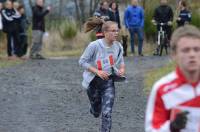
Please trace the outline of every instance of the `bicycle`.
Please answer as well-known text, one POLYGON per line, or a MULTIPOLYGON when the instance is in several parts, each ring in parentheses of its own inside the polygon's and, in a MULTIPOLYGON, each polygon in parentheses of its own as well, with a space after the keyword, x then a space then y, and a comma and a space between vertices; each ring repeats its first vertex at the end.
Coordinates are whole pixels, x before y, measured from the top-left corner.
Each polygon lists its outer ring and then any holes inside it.
POLYGON ((168 26, 170 25, 167 23, 161 23, 153 22, 154 25, 159 26, 159 29, 157 35, 157 44, 156 53, 154 53, 154 55, 158 55, 161 56, 162 54, 163 49, 164 47, 167 55, 168 53, 168 39, 167 34, 165 30, 163 30, 163 27, 167 25, 168 26))

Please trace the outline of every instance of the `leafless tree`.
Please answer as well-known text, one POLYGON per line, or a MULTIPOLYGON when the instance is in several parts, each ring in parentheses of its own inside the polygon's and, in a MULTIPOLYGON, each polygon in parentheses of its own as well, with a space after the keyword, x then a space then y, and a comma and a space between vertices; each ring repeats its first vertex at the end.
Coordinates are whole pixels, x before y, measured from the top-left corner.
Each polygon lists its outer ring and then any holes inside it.
POLYGON ((74 0, 76 12, 76 18, 79 22, 80 26, 81 25, 86 21, 87 17, 92 16, 98 6, 98 5, 100 1, 101 0, 90 0, 89 3, 90 1, 89 5, 89 9, 85 7, 87 6, 87 4, 85 0, 74 0))
POLYGON ((101 0, 90 0, 90 6, 89 15, 92 16, 98 6, 98 5, 100 1, 101 0))
POLYGON ((63 8, 63 3, 64 5, 63 0, 59 0, 59 16, 61 17, 62 16, 63 8))
POLYGON ((79 0, 80 13, 81 19, 81 24, 85 22, 86 17, 84 16, 86 16, 85 13, 85 5, 84 1, 86 0, 79 0))
POLYGON ((79 5, 77 0, 74 0, 76 12, 76 19, 79 20, 80 16, 79 5))
POLYGON ((32 11, 32 7, 31 9, 32 5, 32 1, 30 0, 17 0, 24 5, 25 9, 27 14, 25 14, 29 17, 31 17, 32 11))

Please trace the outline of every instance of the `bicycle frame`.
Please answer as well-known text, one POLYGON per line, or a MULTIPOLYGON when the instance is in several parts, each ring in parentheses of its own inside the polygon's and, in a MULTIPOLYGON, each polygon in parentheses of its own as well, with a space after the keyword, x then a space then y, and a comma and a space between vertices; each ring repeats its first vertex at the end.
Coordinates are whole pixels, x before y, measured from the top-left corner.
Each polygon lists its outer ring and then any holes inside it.
POLYGON ((167 55, 167 48, 166 44, 167 36, 166 32, 163 28, 164 25, 169 25, 166 23, 157 23, 154 25, 158 25, 159 27, 158 33, 157 36, 157 50, 156 48, 157 53, 154 55, 160 55, 161 57, 162 53, 163 48, 165 48, 166 52, 167 55))
POLYGON ((158 32, 158 39, 157 40, 158 46, 161 45, 161 37, 164 38, 165 38, 165 30, 164 32, 163 27, 164 23, 163 23, 158 24, 160 25, 160 30, 158 32))

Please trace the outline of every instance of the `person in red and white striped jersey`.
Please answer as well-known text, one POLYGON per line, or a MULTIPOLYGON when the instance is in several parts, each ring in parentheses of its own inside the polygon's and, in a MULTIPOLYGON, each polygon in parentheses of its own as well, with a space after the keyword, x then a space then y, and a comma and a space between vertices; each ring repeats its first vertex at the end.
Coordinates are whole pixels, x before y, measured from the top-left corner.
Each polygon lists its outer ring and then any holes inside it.
POLYGON ((176 63, 176 70, 163 77, 158 81, 154 85, 149 97, 148 102, 146 113, 145 126, 145 132, 179 132, 183 130, 185 132, 199 132, 200 124, 199 125, 199 129, 197 125, 191 125, 197 122, 198 119, 200 122, 200 116, 198 116, 199 113, 192 113, 192 110, 200 111, 200 31, 195 27, 190 25, 186 25, 177 29, 173 34, 171 41, 171 50, 172 58, 176 63), (194 115, 197 114, 198 118, 194 115), (191 121, 194 120, 194 122, 191 121))

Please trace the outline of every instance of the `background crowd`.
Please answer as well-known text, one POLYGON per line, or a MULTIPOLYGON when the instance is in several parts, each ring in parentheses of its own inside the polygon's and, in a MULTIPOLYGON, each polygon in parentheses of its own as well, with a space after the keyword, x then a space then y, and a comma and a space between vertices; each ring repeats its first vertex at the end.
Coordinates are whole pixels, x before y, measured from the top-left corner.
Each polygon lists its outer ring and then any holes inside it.
POLYGON ((4 5, 3 7, 1 2, 1 10, 2 28, 3 32, 6 33, 7 37, 7 51, 8 59, 16 59, 17 57, 24 58, 24 55, 26 55, 28 45, 27 42, 27 31, 26 33, 29 24, 28 20, 26 18, 24 9, 23 5, 19 5, 18 3, 14 3, 13 1, 9 1, 9 0, 4 3, 5 7, 4 5))
MULTIPOLYGON (((138 45, 138 54, 139 56, 143 56, 143 51, 144 29, 144 23, 145 19, 144 15, 145 13, 143 7, 139 5, 139 1, 137 0, 131 0, 130 2, 131 4, 125 9, 124 13, 124 17, 123 21, 124 25, 130 34, 130 38, 131 52, 133 56, 135 53, 135 34, 137 35, 138 45)), ((174 17, 174 13, 172 9, 168 4, 168 0, 160 0, 160 4, 154 11, 152 18, 152 22, 155 23, 167 23, 167 24, 163 26, 163 30, 167 33, 168 40, 170 40, 170 38, 172 31, 172 27, 173 19, 175 19, 178 27, 182 26, 191 22, 191 14, 187 7, 187 4, 185 0, 180 0, 178 3, 178 16, 174 17)), ((105 21, 109 21, 108 20, 117 22, 119 26, 119 30, 121 28, 120 24, 118 7, 117 3, 113 2, 110 3, 110 8, 108 7, 109 3, 106 1, 102 1, 104 2, 101 2, 99 10, 96 11, 94 15, 99 17, 105 21)), ((98 27, 96 31, 96 37, 98 38, 102 38, 103 36, 99 27, 98 27)), ((157 30, 159 30, 161 26, 157 25, 157 30)), ((153 53, 156 55, 159 53, 153 53)))
MULTIPOLYGON (((17 59, 27 59, 27 56, 26 56, 28 48, 28 43, 27 30, 30 23, 26 17, 24 7, 23 5, 17 2, 15 2, 11 0, 7 0, 6 2, 2 4, 3 3, 0 4, 1 10, 1 25, 1 29, 7 36, 7 51, 8 59, 14 60, 17 59)), ((33 44, 30 51, 30 58, 33 59, 44 59, 44 58, 40 53, 42 46, 42 41, 43 35, 45 31, 45 23, 44 18, 46 14, 50 11, 50 7, 47 7, 47 9, 44 9, 44 1, 42 0, 36 0, 36 5, 32 8, 33 12, 32 23, 32 40, 33 44)))
MULTIPOLYGON (((30 23, 27 19, 24 10, 24 6, 18 3, 11 0, 7 0, 6 2, 0 4, 1 15, 0 16, 0 30, 3 30, 7 35, 7 54, 9 59, 14 59, 18 58, 27 59, 27 50, 28 46, 27 35, 27 30, 30 23)), ((130 4, 125 10, 123 14, 124 17, 123 20, 120 20, 121 13, 118 8, 119 4, 115 1, 104 1, 100 2, 99 9, 95 10, 94 16, 98 17, 105 21, 109 20, 114 21, 118 23, 118 28, 121 29, 124 25, 130 34, 131 55, 135 55, 135 34, 137 35, 138 45, 138 55, 143 56, 143 47, 145 19, 145 12, 142 6, 140 6, 138 0, 130 0, 130 4)), ((172 27, 170 24, 175 20, 178 27, 190 22, 191 20, 191 14, 187 7, 188 7, 185 0, 179 0, 178 5, 178 15, 174 17, 175 14, 172 9, 168 4, 168 0, 160 0, 160 4, 155 10, 152 19, 158 22, 168 22, 169 24, 164 28, 170 38, 172 27)), ((30 52, 30 58, 35 59, 45 59, 41 54, 42 40, 45 30, 45 22, 44 17, 48 14, 52 7, 44 7, 44 0, 36 0, 36 5, 32 8, 33 12, 32 19, 32 30, 33 28, 32 37, 32 46, 30 52)), ((97 26, 95 29, 97 38, 101 38, 104 37, 101 31, 101 26, 97 26)))

